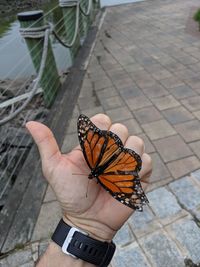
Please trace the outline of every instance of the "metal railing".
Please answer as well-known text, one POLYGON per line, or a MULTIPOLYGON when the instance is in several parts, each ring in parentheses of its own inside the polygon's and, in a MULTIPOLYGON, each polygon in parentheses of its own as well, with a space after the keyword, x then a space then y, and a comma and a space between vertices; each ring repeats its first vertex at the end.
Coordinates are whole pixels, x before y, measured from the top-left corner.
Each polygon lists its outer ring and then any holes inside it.
POLYGON ((47 114, 54 100, 59 89, 60 89, 68 71, 66 68, 59 69, 58 64, 71 66, 71 62, 64 64, 66 60, 73 61, 79 49, 83 43, 92 22, 99 7, 99 0, 60 0, 59 4, 45 15, 42 10, 19 13, 18 17, 20 24, 20 33, 28 48, 30 62, 29 64, 34 66, 35 74, 30 77, 22 77, 28 67, 24 62, 27 54, 20 59, 10 71, 7 76, 18 69, 18 73, 15 79, 0 83, 4 84, 4 88, 0 88, 0 210, 4 204, 9 191, 16 179, 19 171, 22 166, 24 161, 31 146, 31 140, 24 128, 24 124, 30 120, 37 120, 44 121, 47 114), (65 55, 61 53, 57 55, 58 45, 67 51, 65 55), (52 13, 56 10, 61 16, 55 21, 52 13), (67 59, 66 54, 71 55, 67 59))

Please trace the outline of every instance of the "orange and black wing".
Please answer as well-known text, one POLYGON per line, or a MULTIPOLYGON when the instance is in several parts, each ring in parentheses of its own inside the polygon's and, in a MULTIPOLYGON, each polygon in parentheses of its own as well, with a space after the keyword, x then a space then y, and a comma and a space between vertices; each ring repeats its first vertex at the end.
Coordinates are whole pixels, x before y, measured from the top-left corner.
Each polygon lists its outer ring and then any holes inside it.
POLYGON ((78 119, 78 135, 80 144, 86 161, 91 170, 95 169, 100 168, 106 164, 116 153, 117 156, 119 152, 119 148, 123 146, 122 142, 118 136, 110 132, 101 130, 94 125, 89 119, 89 118, 82 114, 81 114, 78 119))
POLYGON ((134 209, 142 210, 142 206, 148 201, 141 186, 138 173, 140 171, 142 162, 140 156, 132 150, 123 147, 123 143, 117 135, 109 131, 103 131, 98 128, 84 115, 80 115, 78 121, 78 131, 79 141, 86 161, 91 170, 98 174, 98 181, 113 197, 122 203, 134 209))
POLYGON ((138 209, 136 210, 143 211, 142 206, 148 202, 147 198, 142 188, 138 174, 138 172, 141 168, 141 160, 139 156, 133 150, 122 148, 120 153, 118 155, 103 171, 98 177, 100 183, 113 197, 122 203, 133 209, 138 209))

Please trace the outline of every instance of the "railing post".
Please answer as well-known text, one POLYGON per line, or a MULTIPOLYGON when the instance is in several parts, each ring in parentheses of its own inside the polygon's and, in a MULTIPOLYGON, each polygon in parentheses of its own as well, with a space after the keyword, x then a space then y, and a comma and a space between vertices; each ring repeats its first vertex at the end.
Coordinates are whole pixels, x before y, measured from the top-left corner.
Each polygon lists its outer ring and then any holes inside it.
POLYGON ((74 43, 70 49, 72 57, 73 58, 75 57, 77 53, 80 46, 80 42, 79 25, 80 14, 79 5, 79 0, 59 0, 59 5, 62 9, 65 28, 65 34, 67 42, 71 43, 73 40, 74 38, 74 43))
MULTIPOLYGON (((34 66, 37 73, 38 74, 40 68, 44 45, 45 33, 47 27, 45 27, 43 17, 43 13, 42 9, 37 11, 34 11, 18 13, 18 19, 20 23, 21 27, 20 31, 24 37, 34 66)), ((40 86, 42 87, 44 94, 44 100, 47 107, 51 106, 55 98, 57 91, 61 86, 60 79, 57 69, 56 64, 51 46, 50 39, 48 41, 48 45, 47 58, 45 64, 44 70, 40 82, 40 86)))

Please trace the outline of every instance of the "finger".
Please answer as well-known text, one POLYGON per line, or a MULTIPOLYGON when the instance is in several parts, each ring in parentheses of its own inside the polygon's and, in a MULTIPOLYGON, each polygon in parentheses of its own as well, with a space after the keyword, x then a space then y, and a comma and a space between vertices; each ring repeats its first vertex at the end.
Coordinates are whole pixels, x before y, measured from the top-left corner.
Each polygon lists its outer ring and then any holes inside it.
POLYGON ((129 134, 128 131, 127 127, 125 125, 118 123, 116 123, 112 125, 109 129, 109 131, 110 131, 116 134, 121 140, 123 144, 125 143, 127 139, 129 134))
POLYGON ((53 158, 56 155, 60 154, 59 148, 53 134, 49 128, 43 124, 38 122, 31 121, 25 124, 28 130, 29 131, 38 147, 39 151, 42 161, 48 160, 53 158))
POLYGON ((94 116, 90 119, 95 125, 96 126, 102 130, 108 130, 110 127, 112 123, 110 118, 107 115, 103 114, 98 114, 94 116))
POLYGON ((148 184, 150 179, 150 177, 152 173, 152 160, 150 156, 148 154, 144 153, 141 158, 142 158, 142 168, 140 172, 139 173, 140 179, 141 177, 141 182, 148 184))
POLYGON ((128 148, 132 149, 133 150, 138 154, 141 156, 143 155, 145 149, 144 142, 142 139, 136 136, 129 136, 126 141, 125 143, 125 147, 128 148))

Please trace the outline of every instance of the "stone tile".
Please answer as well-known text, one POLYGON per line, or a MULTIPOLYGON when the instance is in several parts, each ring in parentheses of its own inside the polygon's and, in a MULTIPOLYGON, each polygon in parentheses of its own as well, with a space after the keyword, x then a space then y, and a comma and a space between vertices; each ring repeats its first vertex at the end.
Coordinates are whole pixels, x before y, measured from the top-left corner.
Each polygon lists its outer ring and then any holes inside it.
POLYGON ((183 81, 182 81, 175 76, 172 77, 168 78, 158 81, 164 86, 164 87, 168 89, 176 87, 183 85, 184 85, 183 81))
POLYGON ((179 123, 188 121, 193 119, 195 117, 189 111, 182 106, 178 106, 180 107, 177 107, 162 111, 162 113, 168 121, 172 124, 179 124, 179 123))
POLYGON ((62 149, 61 149, 63 153, 67 153, 69 152, 75 147, 79 144, 78 137, 77 133, 73 133, 75 134, 70 134, 66 135, 65 139, 64 140, 62 145, 62 149))
POLYGON ((145 151, 146 153, 150 153, 155 152, 155 148, 154 147, 147 136, 144 134, 139 134, 138 136, 144 141, 145 147, 145 151))
POLYGON ((185 98, 195 96, 197 95, 195 91, 190 87, 186 85, 180 85, 180 86, 172 88, 173 89, 169 89, 169 90, 177 100, 185 98))
POLYGON ((53 191, 50 185, 48 185, 44 200, 44 202, 46 202, 55 201, 56 199, 55 193, 53 191))
POLYGON ((160 220, 162 224, 168 224, 177 219, 177 218, 186 214, 182 209, 178 203, 175 196, 164 187, 161 187, 147 194, 147 197, 149 201, 150 205, 153 210, 155 214, 160 220))
POLYGON ((183 256, 181 254, 176 245, 164 232, 160 231, 159 231, 144 237, 140 240, 140 242, 146 254, 151 261, 152 262, 152 266, 157 267, 185 267, 184 260, 183 256))
MULTIPOLYGON (((135 235, 139 238, 145 235, 161 228, 162 227, 160 223, 158 222, 156 218, 153 214, 151 210, 148 206, 145 206, 143 211, 142 213, 136 212, 129 218, 128 223, 130 226, 135 235)), ((151 204, 150 205, 151 207, 151 204)))
POLYGON ((187 252, 187 258, 190 258, 194 263, 198 264, 200 261, 199 245, 200 243, 200 229, 194 221, 186 218, 187 219, 182 219, 174 223, 168 227, 168 229, 174 237, 176 241, 178 241, 181 247, 183 247, 187 252))
POLYGON ((139 96, 138 96, 134 98, 127 99, 125 100, 127 104, 130 109, 131 110, 133 111, 144 107, 151 106, 152 104, 148 99, 146 96, 142 95, 141 95, 139 96))
POLYGON ((134 85, 134 83, 131 78, 127 77, 129 78, 117 80, 112 80, 114 85, 115 85, 118 90, 123 89, 121 88, 128 87, 134 85))
POLYGON ((132 114, 131 113, 128 109, 129 108, 123 107, 121 108, 119 108, 106 111, 107 115, 111 118, 112 122, 124 121, 125 120, 133 118, 132 114))
POLYGON ((191 173, 191 176, 197 180, 199 183, 200 181, 200 169, 197 170, 191 173))
POLYGON ((147 260, 145 256, 140 248, 137 244, 136 242, 135 242, 130 245, 125 247, 126 248, 117 248, 117 250, 111 263, 112 263, 112 267, 119 267, 121 266, 126 267, 130 267, 130 262, 132 266, 145 267, 150 267, 150 266, 147 262, 147 260))
POLYGON ((32 237, 32 241, 45 239, 46 238, 50 238, 56 227, 62 214, 61 215, 61 211, 60 206, 57 201, 52 201, 54 202, 48 202, 43 204, 41 208, 40 212, 34 231, 32 237), (48 226, 48 227, 45 226, 49 225, 48 226))
POLYGON ((183 178, 182 178, 169 184, 169 187, 176 196, 177 197, 179 202, 187 209, 189 210, 196 209, 200 206, 200 191, 190 177, 185 177, 183 178))
POLYGON ((192 150, 200 160, 200 141, 195 141, 197 142, 193 142, 189 144, 189 145, 192 150))
POLYGON ((77 117, 75 118, 71 118, 69 122, 69 125, 67 127, 67 132, 65 133, 70 134, 77 132, 77 117))
POLYGON ((90 118, 95 115, 99 113, 104 113, 103 107, 102 106, 91 108, 90 108, 80 112, 83 113, 90 118))
POLYGON ((165 96, 158 98, 153 98, 152 101, 159 110, 163 110, 168 109, 175 107, 180 106, 180 104, 173 96, 169 95, 170 96, 165 96))
POLYGON ((183 100, 181 101, 184 106, 189 110, 191 111, 195 111, 200 110, 200 96, 194 96, 196 97, 191 97, 183 100))
POLYGON ((90 108, 101 106, 100 105, 100 103, 96 96, 93 96, 89 97, 83 97, 78 99, 78 105, 81 111, 82 109, 82 111, 90 108))
POLYGON ((8 256, 6 260, 7 260, 8 265, 6 266, 13 267, 22 266, 24 264, 31 261, 32 260, 32 256, 31 251, 30 249, 23 249, 25 250, 20 250, 13 253, 8 256))
POLYGON ((173 181, 173 178, 171 177, 167 177, 169 178, 166 178, 162 180, 155 182, 151 183, 151 177, 150 179, 150 183, 147 188, 146 191, 146 192, 150 192, 158 188, 166 185, 173 181))
POLYGON ((157 83, 158 82, 154 79, 150 77, 143 77, 143 79, 139 80, 136 81, 137 85, 142 89, 143 88, 147 88, 148 86, 151 87, 157 83))
POLYGON ((200 111, 195 111, 197 112, 193 112, 193 114, 199 121, 200 119, 200 111))
POLYGON ((114 238, 114 241, 116 245, 120 246, 124 246, 131 243, 131 242, 135 241, 135 239, 132 233, 128 224, 126 222, 120 230, 119 230, 114 238))
POLYGON ((156 80, 160 80, 168 78, 172 76, 172 73, 168 72, 170 71, 164 70, 159 70, 159 71, 152 73, 152 75, 156 80))
POLYGON ((170 174, 168 170, 163 162, 157 153, 152 153, 154 154, 150 154, 151 158, 152 158, 153 170, 150 180, 152 184, 153 183, 161 180, 165 180, 163 179, 170 177, 170 174), (158 167, 159 165, 159 169, 158 167))
POLYGON ((195 141, 200 139, 200 122, 197 120, 193 120, 184 123, 178 124, 174 126, 178 133, 183 137, 186 142, 190 142, 195 141))
POLYGON ((140 126, 134 118, 131 119, 127 120, 124 120, 120 122, 125 125, 128 129, 130 135, 137 135, 141 133, 142 131, 141 127, 140 126))
POLYGON ((144 94, 148 96, 151 100, 151 98, 155 98, 165 96, 169 94, 169 93, 166 89, 165 90, 163 86, 159 84, 155 84, 154 86, 146 88, 143 88, 143 90, 144 94))
POLYGON ((106 110, 114 109, 120 107, 124 106, 125 104, 121 98, 122 97, 116 96, 112 96, 114 97, 105 98, 101 100, 100 100, 102 107, 106 110))
POLYGON ((133 85, 131 86, 130 86, 122 88, 119 90, 120 94, 124 100, 128 100, 128 99, 137 97, 143 94, 141 90, 142 89, 139 89, 135 84, 135 86, 133 85))
POLYGON ((102 79, 95 82, 94 83, 94 89, 96 90, 100 90, 108 87, 112 87, 112 83, 110 79, 109 78, 105 78, 105 79, 102 80, 102 79))
POLYGON ((167 162, 182 158, 189 156, 193 154, 189 147, 178 135, 173 135, 175 136, 172 136, 158 140, 157 140, 153 142, 157 150, 161 156, 164 162, 167 162))
POLYGON ((174 178, 178 178, 190 173, 190 172, 195 170, 199 168, 200 167, 200 163, 198 159, 194 156, 191 156, 186 158, 174 161, 167 164, 167 166, 171 173, 174 178))
POLYGON ((30 261, 20 266, 21 267, 34 267, 35 265, 36 264, 32 261, 30 261))
POLYGON ((142 124, 148 123, 151 122, 162 119, 163 117, 162 115, 155 107, 151 106, 149 107, 148 107, 138 110, 134 111, 134 114, 138 121, 139 122, 142 124))
POLYGON ((176 132, 169 123, 165 120, 160 120, 158 121, 145 124, 142 125, 143 128, 146 133, 151 140, 154 140, 162 138, 176 134, 176 132))
POLYGON ((99 90, 96 92, 97 96, 99 99, 100 100, 114 96, 117 96, 118 94, 117 90, 113 87, 107 87, 109 88, 104 88, 106 89, 99 90))

